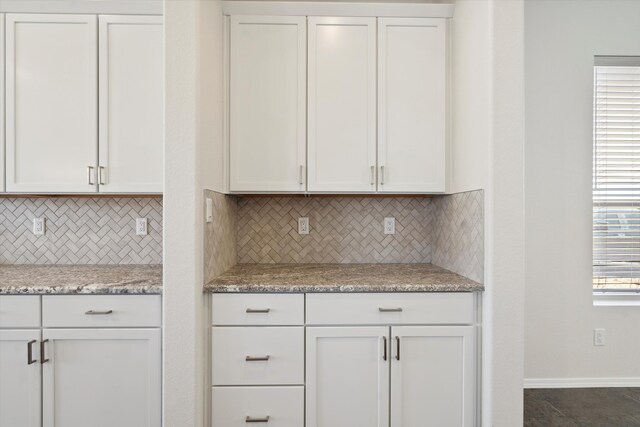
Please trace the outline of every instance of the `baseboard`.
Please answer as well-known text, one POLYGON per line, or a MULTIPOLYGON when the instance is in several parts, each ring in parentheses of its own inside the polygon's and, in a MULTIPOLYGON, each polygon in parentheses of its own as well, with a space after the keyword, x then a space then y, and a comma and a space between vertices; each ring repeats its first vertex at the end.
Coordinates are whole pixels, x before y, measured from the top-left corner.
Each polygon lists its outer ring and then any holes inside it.
POLYGON ((608 378, 540 378, 524 379, 524 389, 555 388, 578 388, 633 387, 640 387, 640 377, 612 377, 608 378))

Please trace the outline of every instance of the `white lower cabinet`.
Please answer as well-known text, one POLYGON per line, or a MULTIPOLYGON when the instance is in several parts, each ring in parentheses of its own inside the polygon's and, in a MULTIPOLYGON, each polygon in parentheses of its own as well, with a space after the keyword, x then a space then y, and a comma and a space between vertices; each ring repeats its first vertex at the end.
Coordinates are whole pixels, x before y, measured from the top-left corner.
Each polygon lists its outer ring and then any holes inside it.
POLYGON ((213 426, 238 427, 245 426, 250 423, 272 427, 302 427, 304 422, 304 387, 300 386, 292 387, 213 387, 213 426))
POLYGON ((93 427, 156 427, 160 425, 161 379, 161 334, 159 329, 46 329, 42 332, 47 362, 43 364, 43 427, 83 427, 89 425, 93 427))
POLYGON ((39 427, 41 422, 41 366, 39 358, 39 344, 41 334, 40 330, 0 330, 0 427, 39 427))
POLYGON ((161 422, 161 320, 158 314, 161 308, 161 299, 158 295, 96 296, 10 296, 0 296, 0 427, 159 427, 161 422), (110 323, 111 327, 86 327, 110 323))
POLYGON ((390 361, 391 369, 391 427, 473 427, 475 417, 475 343, 473 326, 403 326, 391 327, 392 357, 390 361))
POLYGON ((306 349, 307 356, 306 373, 306 427, 338 427, 358 426, 385 427, 389 425, 389 375, 387 343, 388 327, 308 327, 306 349))
POLYGON ((297 300, 290 295, 264 294, 214 294, 212 320, 212 427, 234 427, 253 422, 279 426, 300 427, 476 427, 477 388, 476 297, 473 293, 430 293, 346 294, 307 294, 297 300), (272 315, 289 326, 261 326, 272 315), (296 316, 283 317, 281 312, 305 312, 304 322, 296 316), (230 316, 222 305, 234 308, 230 316), (304 403, 297 393, 304 394, 304 403), (303 365, 305 375, 300 375, 303 365))

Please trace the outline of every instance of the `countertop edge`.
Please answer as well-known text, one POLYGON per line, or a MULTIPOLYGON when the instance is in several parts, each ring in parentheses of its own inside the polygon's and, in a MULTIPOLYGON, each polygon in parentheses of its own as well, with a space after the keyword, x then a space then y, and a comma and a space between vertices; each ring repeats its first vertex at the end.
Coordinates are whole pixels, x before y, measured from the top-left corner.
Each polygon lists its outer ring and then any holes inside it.
POLYGON ((376 286, 366 285, 334 285, 328 286, 298 285, 276 285, 270 284, 266 285, 254 284, 232 285, 222 285, 208 284, 203 287, 203 292, 208 293, 383 293, 402 292, 406 293, 427 292, 456 292, 460 293, 479 292, 484 292, 484 285, 446 285, 441 284, 433 285, 380 285, 376 286))

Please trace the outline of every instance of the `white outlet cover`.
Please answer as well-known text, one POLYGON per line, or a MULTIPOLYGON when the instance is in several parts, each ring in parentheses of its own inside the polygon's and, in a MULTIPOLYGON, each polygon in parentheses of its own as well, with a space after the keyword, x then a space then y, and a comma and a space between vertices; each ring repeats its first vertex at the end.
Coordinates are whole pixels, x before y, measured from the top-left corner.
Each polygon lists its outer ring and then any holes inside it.
POLYGON ((605 344, 605 329, 603 329, 597 328, 599 329, 594 329, 594 346, 604 346, 605 344))
POLYGON ((43 218, 34 218, 33 221, 33 234, 36 235, 44 235, 45 233, 46 226, 45 225, 45 219, 43 218))
POLYGON ((147 225, 147 218, 137 218, 136 221, 136 235, 143 236, 147 235, 148 234, 147 225))
POLYGON ((384 230, 384 234, 391 234, 391 235, 395 234, 395 225, 396 225, 394 217, 385 217, 384 220, 383 224, 384 230))
POLYGON ((307 217, 302 217, 298 218, 298 233, 301 235, 308 235, 310 231, 309 218, 307 217))

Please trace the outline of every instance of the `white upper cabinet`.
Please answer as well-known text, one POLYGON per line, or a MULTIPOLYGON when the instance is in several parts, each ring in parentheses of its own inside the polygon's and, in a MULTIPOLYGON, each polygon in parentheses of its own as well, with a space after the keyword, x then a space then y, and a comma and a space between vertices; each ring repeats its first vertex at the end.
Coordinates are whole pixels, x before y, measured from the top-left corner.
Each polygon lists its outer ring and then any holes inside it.
POLYGON ((428 18, 378 18, 378 155, 379 169, 378 192, 445 192, 447 82, 446 19, 428 18))
POLYGON ((89 15, 21 14, 6 14, 6 190, 13 192, 95 192, 97 188, 96 174, 97 152, 97 17, 89 15))
POLYGON ((376 142, 376 18, 353 18, 309 17, 308 88, 308 192, 375 192, 376 142))
POLYGON ((305 124, 306 102, 306 17, 232 16, 230 24, 230 109, 229 113, 230 163, 230 190, 236 192, 301 192, 305 190, 306 161, 305 124))
MULTIPOLYGON (((5 103, 1 101, 5 99, 4 89, 5 90, 4 85, 0 84, 0 192, 5 192, 5 130, 4 126, 5 120, 5 103)), ((4 14, 0 14, 0 81, 4 81, 5 63, 5 19, 4 14)))
POLYGON ((163 31, 162 16, 138 16, 107 15, 99 17, 99 153, 98 180, 100 192, 123 193, 161 193, 163 188, 163 31))

